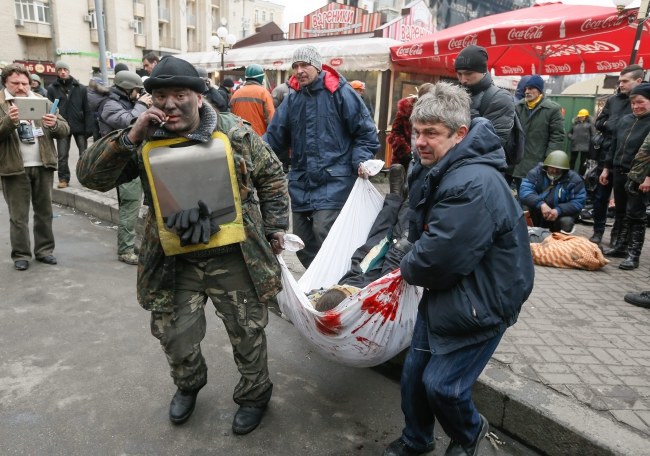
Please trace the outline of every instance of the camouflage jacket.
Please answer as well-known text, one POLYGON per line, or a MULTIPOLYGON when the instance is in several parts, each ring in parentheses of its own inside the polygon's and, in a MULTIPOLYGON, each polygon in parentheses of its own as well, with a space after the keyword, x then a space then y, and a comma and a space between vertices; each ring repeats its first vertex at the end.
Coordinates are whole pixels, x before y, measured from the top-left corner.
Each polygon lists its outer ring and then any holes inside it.
MULTIPOLYGON (((219 130, 226 134, 231 142, 241 196, 246 238, 241 244, 243 256, 260 301, 267 302, 281 290, 281 277, 279 265, 267 240, 270 234, 288 229, 289 211, 289 200, 286 181, 281 162, 267 145, 240 119, 228 113, 216 114, 205 105, 201 110, 201 122, 203 127, 216 117, 216 126, 207 133, 219 130), (245 168, 241 164, 243 160, 245 168)), ((141 155, 141 146, 136 153, 122 149, 117 140, 124 130, 117 130, 104 137, 87 149, 77 164, 77 177, 85 187, 101 191, 107 191, 122 183, 140 176, 145 194, 145 202, 151 202, 151 194, 141 155)), ((145 310, 165 312, 172 311, 174 294, 175 256, 165 256, 160 241, 153 206, 149 203, 150 209, 145 222, 144 235, 139 260, 137 285, 138 301, 145 310)))
POLYGON ((629 179, 639 184, 642 184, 646 177, 650 175, 650 133, 645 138, 641 146, 635 156, 632 162, 631 168, 628 174, 628 179, 629 179))

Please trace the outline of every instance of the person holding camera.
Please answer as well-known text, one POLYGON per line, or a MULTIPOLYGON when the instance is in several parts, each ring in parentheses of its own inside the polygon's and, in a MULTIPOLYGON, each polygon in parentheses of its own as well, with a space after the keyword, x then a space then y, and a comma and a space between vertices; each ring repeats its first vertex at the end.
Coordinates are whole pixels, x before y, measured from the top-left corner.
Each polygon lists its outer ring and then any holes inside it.
MULTIPOLYGON (((58 114, 47 114, 39 120, 22 120, 19 109, 12 100, 18 97, 27 97, 31 95, 30 86, 30 73, 23 65, 11 64, 2 69, 1 80, 5 88, 0 91, 0 175, 2 190, 8 209, 10 224, 11 255, 16 270, 27 270, 32 256, 29 228, 30 203, 33 210, 34 254, 36 260, 53 266, 58 263, 53 253, 55 242, 52 227, 52 191, 54 172, 57 168, 57 153, 53 139, 65 137, 69 134, 70 128, 64 118, 58 114)), ((52 104, 47 100, 47 110, 52 110, 52 104)))
MULTIPOLYGON (((114 130, 125 128, 129 126, 152 105, 151 95, 147 94, 144 88, 142 80, 137 73, 129 71, 121 71, 115 76, 113 88, 98 108, 100 135, 104 136, 114 130)), ((119 218, 117 239, 118 243, 118 260, 130 265, 138 265, 138 258, 135 252, 135 228, 140 208, 142 204, 142 188, 140 178, 117 186, 119 209, 119 218)))

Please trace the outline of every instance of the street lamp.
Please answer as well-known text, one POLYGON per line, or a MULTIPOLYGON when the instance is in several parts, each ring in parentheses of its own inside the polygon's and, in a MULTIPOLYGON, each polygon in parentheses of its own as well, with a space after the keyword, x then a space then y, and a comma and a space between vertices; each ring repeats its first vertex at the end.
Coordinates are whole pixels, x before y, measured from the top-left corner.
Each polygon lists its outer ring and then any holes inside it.
POLYGON ((216 52, 220 54, 221 58, 221 71, 224 72, 224 56, 229 48, 230 50, 238 39, 232 34, 230 34, 225 26, 220 26, 217 30, 217 35, 210 36, 209 42, 216 52))
MULTIPOLYGON (((629 63, 631 65, 635 63, 636 58, 640 45, 640 41, 645 21, 648 19, 648 7, 650 3, 650 0, 641 0, 637 18, 638 24, 634 40, 629 63)), ((623 14, 625 8, 631 4, 633 0, 612 0, 617 9, 619 16, 623 14)))

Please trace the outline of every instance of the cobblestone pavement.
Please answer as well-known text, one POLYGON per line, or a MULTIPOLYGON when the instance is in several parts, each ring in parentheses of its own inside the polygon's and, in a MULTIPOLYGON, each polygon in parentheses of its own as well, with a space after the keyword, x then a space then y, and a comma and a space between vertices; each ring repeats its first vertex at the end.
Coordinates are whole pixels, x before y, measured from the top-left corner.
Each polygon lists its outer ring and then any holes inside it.
MULTIPOLYGON (((626 292, 650 289, 650 246, 642 254, 639 268, 630 272, 618 269, 619 259, 611 259, 611 263, 596 272, 536 266, 535 287, 520 316, 518 323, 508 330, 483 377, 494 368, 505 369, 514 375, 516 382, 534 382, 550 395, 557 394, 573 403, 585 406, 602 418, 621 426, 620 428, 644 439, 650 439, 650 321, 650 310, 633 306, 624 302, 623 297, 626 292)), ((91 192, 81 188, 73 176, 70 189, 55 191, 55 198, 58 202, 85 210, 82 196, 91 192)), ((103 200, 104 206, 113 208, 108 212, 108 219, 116 220, 115 194, 110 192, 97 197, 103 200)), ((287 252, 284 259, 296 277, 305 272, 295 255, 287 252)), ((592 231, 591 225, 577 225, 576 234, 589 237, 592 231)), ((377 184, 381 192, 387 192, 387 184, 377 184)), ((609 227, 603 239, 609 240, 609 227)))

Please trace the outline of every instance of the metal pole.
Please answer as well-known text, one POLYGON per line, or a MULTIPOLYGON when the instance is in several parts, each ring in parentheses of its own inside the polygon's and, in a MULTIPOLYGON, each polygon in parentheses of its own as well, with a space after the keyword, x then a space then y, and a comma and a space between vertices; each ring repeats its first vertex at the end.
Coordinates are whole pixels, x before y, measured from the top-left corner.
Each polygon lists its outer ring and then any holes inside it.
POLYGON ((103 80, 104 85, 108 85, 106 59, 107 57, 106 52, 105 35, 103 19, 103 5, 102 0, 95 0, 95 10, 97 26, 98 35, 99 53, 99 60, 102 82, 103 80))
POLYGON ((222 74, 224 71, 224 61, 225 47, 222 42, 220 47, 221 67, 222 74))
POLYGON ((639 21, 636 32, 633 44, 633 48, 631 54, 630 61, 630 65, 635 63, 638 50, 640 46, 640 41, 643 30, 644 24, 648 18, 648 8, 650 4, 650 0, 642 0, 639 10, 637 20, 639 21))

